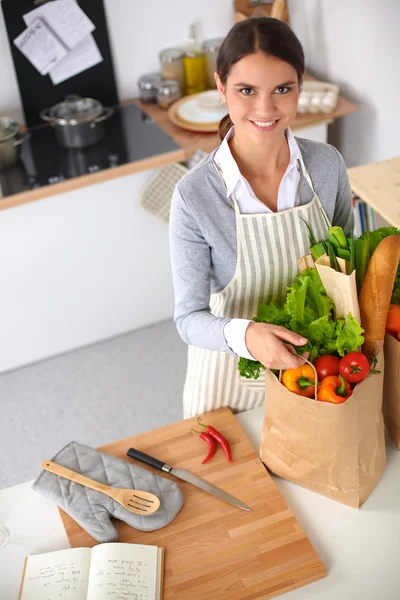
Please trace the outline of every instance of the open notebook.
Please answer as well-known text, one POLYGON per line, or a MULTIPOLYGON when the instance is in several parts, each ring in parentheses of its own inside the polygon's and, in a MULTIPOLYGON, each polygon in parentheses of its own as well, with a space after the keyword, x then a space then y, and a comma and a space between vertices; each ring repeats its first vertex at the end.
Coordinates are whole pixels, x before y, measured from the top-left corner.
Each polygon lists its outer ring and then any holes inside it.
POLYGON ((120 543, 104 543, 91 548, 75 548, 28 556, 26 559, 19 600, 110 600, 114 598, 149 600, 161 600, 162 596, 164 566, 163 561, 163 549, 156 546, 120 543))

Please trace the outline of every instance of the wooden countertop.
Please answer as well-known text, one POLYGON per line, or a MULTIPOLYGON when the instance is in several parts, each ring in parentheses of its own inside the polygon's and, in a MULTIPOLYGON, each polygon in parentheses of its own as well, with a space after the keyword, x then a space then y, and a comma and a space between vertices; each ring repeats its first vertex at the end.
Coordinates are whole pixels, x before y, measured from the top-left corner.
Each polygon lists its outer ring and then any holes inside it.
POLYGON ((351 168, 347 170, 352 191, 362 200, 369 205, 388 222, 394 226, 400 228, 400 156, 387 160, 363 165, 351 168))
MULTIPOLYGON (((0 210, 11 208, 58 194, 89 186, 126 175, 151 169, 186 160, 193 154, 195 150, 202 149, 210 153, 219 143, 218 135, 213 133, 196 133, 182 130, 169 121, 167 111, 152 104, 144 104, 135 99, 125 101, 121 104, 127 104, 135 102, 159 125, 176 141, 181 149, 175 151, 154 156, 148 158, 66 180, 35 189, 29 190, 0 198, 0 210)), ((332 122, 337 118, 347 115, 358 110, 358 106, 340 96, 338 104, 334 112, 327 115, 315 114, 302 114, 297 116, 292 126, 292 130, 308 127, 313 125, 332 122)), ((310 75, 305 79, 313 79, 310 75)))

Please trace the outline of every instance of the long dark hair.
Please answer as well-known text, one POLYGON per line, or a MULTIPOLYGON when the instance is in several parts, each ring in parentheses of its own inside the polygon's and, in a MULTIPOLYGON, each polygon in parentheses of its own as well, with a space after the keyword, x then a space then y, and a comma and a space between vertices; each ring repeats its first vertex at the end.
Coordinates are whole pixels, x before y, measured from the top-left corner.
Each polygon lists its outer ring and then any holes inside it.
MULTIPOLYGON (((304 71, 304 52, 300 42, 290 27, 280 20, 269 17, 257 17, 247 19, 238 23, 233 26, 224 40, 220 48, 217 59, 217 71, 223 85, 225 85, 232 66, 242 58, 246 56, 260 51, 278 58, 292 65, 297 72, 299 87, 302 83, 302 78, 304 71)), ((228 114, 220 122, 218 131, 220 139, 223 139, 233 124, 228 114)))

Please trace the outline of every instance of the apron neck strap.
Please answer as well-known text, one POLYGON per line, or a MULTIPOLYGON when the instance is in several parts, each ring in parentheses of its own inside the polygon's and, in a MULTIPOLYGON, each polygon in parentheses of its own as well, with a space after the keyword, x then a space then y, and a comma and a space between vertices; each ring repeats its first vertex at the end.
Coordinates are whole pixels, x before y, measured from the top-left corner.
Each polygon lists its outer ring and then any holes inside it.
MULTIPOLYGON (((225 181, 223 177, 220 169, 217 164, 215 160, 213 160, 213 164, 218 175, 223 185, 225 190, 227 190, 226 182, 225 181)), ((237 202, 233 194, 230 196, 228 196, 228 199, 235 211, 237 212, 238 210, 237 202)))
POLYGON ((300 174, 300 184, 301 186, 302 182, 304 176, 311 189, 315 197, 316 194, 311 178, 307 169, 305 167, 305 175, 303 175, 303 170, 299 159, 297 159, 297 168, 300 174))

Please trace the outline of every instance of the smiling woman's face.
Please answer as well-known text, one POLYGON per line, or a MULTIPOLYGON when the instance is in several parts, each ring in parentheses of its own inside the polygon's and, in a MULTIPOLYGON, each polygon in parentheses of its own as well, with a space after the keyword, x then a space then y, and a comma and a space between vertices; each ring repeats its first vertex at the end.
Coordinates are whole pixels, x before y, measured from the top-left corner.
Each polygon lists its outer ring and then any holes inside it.
POLYGON ((216 73, 217 86, 222 98, 227 102, 231 120, 235 126, 235 134, 241 138, 248 137, 256 143, 261 143, 266 139, 270 140, 280 136, 295 118, 300 90, 296 69, 288 63, 272 55, 268 55, 263 52, 257 52, 244 57, 232 66, 224 87, 216 73))

